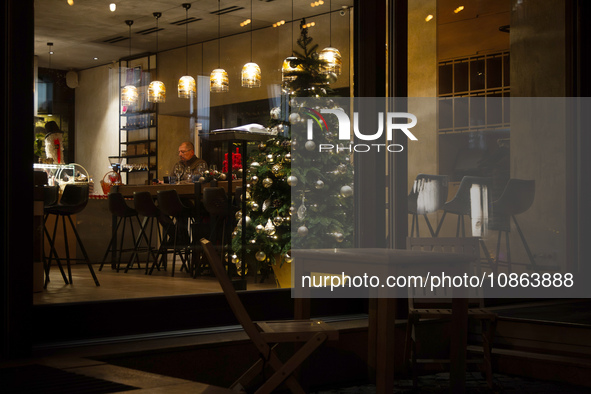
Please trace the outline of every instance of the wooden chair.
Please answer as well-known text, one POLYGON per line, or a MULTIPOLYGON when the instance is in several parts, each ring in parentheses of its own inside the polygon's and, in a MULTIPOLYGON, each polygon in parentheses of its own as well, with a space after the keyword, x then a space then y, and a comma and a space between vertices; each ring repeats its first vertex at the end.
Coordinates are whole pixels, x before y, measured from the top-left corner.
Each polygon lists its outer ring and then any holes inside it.
MULTIPOLYGON (((449 359, 436 358, 424 359, 419 359, 417 353, 417 344, 418 340, 417 325, 425 321, 437 322, 437 320, 450 320, 452 311, 451 306, 451 299, 445 298, 447 294, 439 294, 429 289, 409 288, 409 307, 405 349, 405 362, 411 362, 413 384, 417 387, 417 363, 449 363, 449 359)), ((483 359, 468 358, 467 363, 483 363, 488 386, 492 388, 492 371, 491 356, 492 344, 496 328, 497 314, 485 308, 481 293, 476 291, 476 298, 469 298, 468 322, 479 321, 481 329, 483 359)), ((479 261, 480 256, 479 239, 472 237, 467 238, 407 238, 407 249, 465 254, 473 256, 475 261, 479 261)), ((479 351, 478 347, 469 345, 467 350, 471 352, 479 351)))
POLYGON ((296 379, 294 373, 303 362, 321 345, 328 340, 338 340, 338 331, 333 329, 326 323, 316 320, 304 320, 253 322, 247 312, 234 288, 219 256, 215 251, 214 247, 207 239, 202 239, 201 243, 211 268, 218 279, 227 300, 235 316, 252 342, 256 346, 261 358, 249 369, 230 387, 234 390, 243 390, 255 378, 260 375, 264 376, 265 368, 270 367, 273 372, 255 392, 260 393, 273 393, 283 382, 289 388, 292 393, 304 393, 304 390, 296 379), (275 353, 275 346, 280 343, 295 343, 299 344, 296 351, 286 362, 282 362, 275 353))

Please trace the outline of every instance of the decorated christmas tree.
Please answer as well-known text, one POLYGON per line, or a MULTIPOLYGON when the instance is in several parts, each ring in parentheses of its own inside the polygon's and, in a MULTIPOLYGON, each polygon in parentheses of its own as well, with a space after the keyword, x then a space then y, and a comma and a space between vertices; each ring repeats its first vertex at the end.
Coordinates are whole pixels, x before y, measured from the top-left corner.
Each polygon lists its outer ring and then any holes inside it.
MULTIPOLYGON (((313 44, 304 19, 300 25, 301 33, 297 43, 301 51, 294 51, 294 56, 286 59, 288 68, 284 64, 282 105, 272 109, 268 129, 276 136, 258 145, 258 149, 249 154, 249 165, 246 172, 247 176, 246 245, 242 245, 242 229, 240 219, 233 233, 233 261, 240 273, 242 263, 240 259, 242 246, 246 247, 248 256, 254 256, 260 262, 262 271, 270 264, 281 264, 291 261, 290 248, 339 247, 351 246, 353 241, 352 165, 349 152, 345 150, 319 153, 318 144, 331 144, 338 147, 337 135, 328 130, 338 130, 337 119, 333 116, 324 116, 325 128, 316 130, 313 141, 306 138, 305 125, 311 114, 318 112, 312 107, 337 108, 331 98, 336 95, 329 85, 336 81, 337 76, 317 52, 318 45, 313 44)), ((239 220, 243 213, 239 211, 236 216, 239 220)))

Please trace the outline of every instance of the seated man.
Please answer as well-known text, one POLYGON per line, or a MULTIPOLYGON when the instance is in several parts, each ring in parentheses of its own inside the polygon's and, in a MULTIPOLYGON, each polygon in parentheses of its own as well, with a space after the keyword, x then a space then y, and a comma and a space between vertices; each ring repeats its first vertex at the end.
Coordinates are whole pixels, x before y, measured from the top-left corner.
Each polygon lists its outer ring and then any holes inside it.
POLYGON ((185 171, 181 178, 183 180, 195 172, 199 165, 205 165, 205 168, 207 168, 207 164, 205 160, 199 158, 195 155, 194 146, 191 142, 187 141, 181 143, 178 149, 179 160, 178 164, 183 164, 185 171))

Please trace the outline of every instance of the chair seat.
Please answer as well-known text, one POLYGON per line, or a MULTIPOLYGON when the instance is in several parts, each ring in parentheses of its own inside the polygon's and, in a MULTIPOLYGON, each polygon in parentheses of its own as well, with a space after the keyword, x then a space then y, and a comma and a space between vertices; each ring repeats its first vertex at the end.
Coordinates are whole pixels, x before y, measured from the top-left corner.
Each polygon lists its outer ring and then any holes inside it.
POLYGON ((287 321, 277 321, 257 322, 256 324, 260 329, 265 340, 276 342, 290 342, 299 341, 303 342, 308 340, 318 333, 322 333, 326 334, 328 340, 337 340, 340 334, 326 323, 322 321, 314 320, 289 320, 287 321))
POLYGON ((85 205, 72 205, 59 204, 51 206, 45 208, 44 211, 46 214, 61 215, 69 215, 76 214, 84 210, 85 205))

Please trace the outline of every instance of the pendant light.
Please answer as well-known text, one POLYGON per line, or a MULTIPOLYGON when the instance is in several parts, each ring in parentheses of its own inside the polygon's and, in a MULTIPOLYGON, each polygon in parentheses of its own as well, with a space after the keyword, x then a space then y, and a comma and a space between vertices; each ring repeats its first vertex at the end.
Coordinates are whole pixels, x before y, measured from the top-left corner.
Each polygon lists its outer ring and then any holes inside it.
POLYGON ((332 47, 332 0, 331 0, 329 6, 329 47, 325 48, 321 51, 319 55, 319 59, 326 62, 321 73, 325 74, 329 74, 333 73, 337 76, 341 74, 342 62, 342 58, 340 53, 338 49, 332 47))
POLYGON ((191 6, 191 3, 183 3, 182 6, 186 11, 186 17, 185 21, 186 31, 186 71, 185 76, 180 77, 178 84, 178 98, 191 98, 196 96, 196 86, 195 79, 188 75, 188 11, 191 6))
MULTIPOLYGON (((166 89, 164 83, 160 81, 156 79, 149 84, 148 93, 148 102, 155 103, 164 103, 166 99, 166 89)), ((159 31, 158 22, 159 18, 163 15, 159 12, 154 12, 153 15, 156 19, 157 24, 156 29, 156 57, 158 54, 158 29, 159 31)))
MULTIPOLYGON (((125 107, 136 105, 138 101, 138 96, 139 98, 137 87, 132 84, 128 84, 123 87, 121 98, 121 105, 125 107)), ((133 23, 133 20, 126 20, 125 22, 129 27, 129 57, 131 57, 131 27, 133 23)))
POLYGON ((229 91, 229 80, 227 72, 224 69, 220 68, 220 51, 221 33, 220 21, 221 15, 220 0, 218 0, 218 68, 214 69, 211 73, 210 78, 210 91, 220 93, 229 91))
POLYGON ((301 64, 296 64, 297 57, 293 56, 293 39, 294 13, 294 9, 293 0, 292 1, 291 27, 291 37, 292 55, 284 59, 282 66, 282 82, 285 83, 293 81, 297 78, 297 74, 303 71, 301 64))
POLYGON ((243 66, 241 76, 241 83, 242 87, 251 88, 257 88, 261 86, 261 69, 256 63, 252 62, 253 43, 252 32, 253 19, 252 16, 252 0, 251 0, 250 9, 250 21, 251 19, 250 27, 251 25, 250 32, 251 45, 250 56, 250 61, 243 66))

